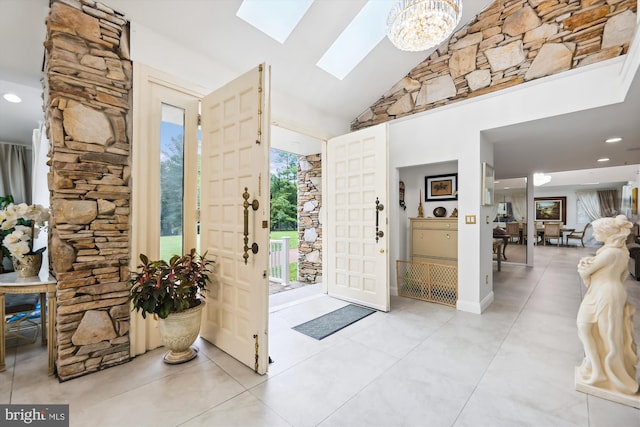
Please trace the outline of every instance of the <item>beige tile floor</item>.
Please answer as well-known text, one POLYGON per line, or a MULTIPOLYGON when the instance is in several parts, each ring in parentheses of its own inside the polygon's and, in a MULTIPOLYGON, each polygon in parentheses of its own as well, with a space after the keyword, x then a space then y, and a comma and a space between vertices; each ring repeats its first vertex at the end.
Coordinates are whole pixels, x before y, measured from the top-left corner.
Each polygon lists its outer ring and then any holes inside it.
MULTIPOLYGON (((291 327, 342 306, 346 303, 317 293, 317 288, 304 288, 273 295, 270 322, 270 353, 275 362, 266 376, 258 376, 210 344, 198 340, 201 353, 195 361, 172 367, 161 363, 162 348, 135 358, 129 363, 63 383, 46 376, 46 353, 40 345, 18 347, 9 351, 7 372, 0 373, 0 403, 70 403, 71 426, 477 426, 640 426, 640 411, 575 391, 572 374, 582 358, 582 347, 577 337, 575 319, 583 290, 575 268, 580 257, 593 253, 595 249, 539 247, 535 251, 535 268, 504 264, 495 277, 495 301, 483 315, 466 314, 447 307, 393 296, 391 313, 378 312, 319 342, 295 331, 291 327)), ((628 286, 632 301, 640 310, 640 283, 629 279, 628 286)), ((635 315, 636 342, 640 342, 640 314, 635 315)))

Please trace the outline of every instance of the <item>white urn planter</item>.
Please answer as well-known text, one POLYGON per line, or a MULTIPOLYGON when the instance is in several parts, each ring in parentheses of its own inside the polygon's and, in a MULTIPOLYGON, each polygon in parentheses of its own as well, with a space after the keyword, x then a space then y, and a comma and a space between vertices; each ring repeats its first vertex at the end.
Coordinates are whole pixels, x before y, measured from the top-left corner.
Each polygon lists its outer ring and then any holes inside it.
POLYGON ((159 326, 162 344, 170 350, 163 357, 164 362, 170 364, 177 364, 187 362, 193 359, 197 356, 198 348, 192 345, 197 338, 200 330, 202 310, 205 303, 201 300, 200 304, 194 307, 181 312, 172 313, 165 319, 159 319, 159 326))

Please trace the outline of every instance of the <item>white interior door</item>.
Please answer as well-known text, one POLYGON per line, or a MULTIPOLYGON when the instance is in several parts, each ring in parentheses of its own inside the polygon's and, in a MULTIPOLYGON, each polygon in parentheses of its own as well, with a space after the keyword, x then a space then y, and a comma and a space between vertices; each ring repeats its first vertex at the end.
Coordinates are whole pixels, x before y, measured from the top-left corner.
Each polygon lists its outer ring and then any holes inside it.
POLYGON ((389 291, 387 213, 388 190, 387 125, 382 124, 373 127, 331 139, 327 142, 323 159, 323 174, 327 185, 323 201, 327 219, 325 227, 327 238, 323 241, 325 265, 324 277, 329 295, 384 311, 389 311, 389 291))
POLYGON ((263 64, 204 98, 202 104, 201 224, 201 251, 208 251, 208 257, 216 261, 214 280, 206 294, 206 306, 201 336, 262 375, 268 369, 268 273, 270 188, 269 163, 269 98, 270 68, 263 64))

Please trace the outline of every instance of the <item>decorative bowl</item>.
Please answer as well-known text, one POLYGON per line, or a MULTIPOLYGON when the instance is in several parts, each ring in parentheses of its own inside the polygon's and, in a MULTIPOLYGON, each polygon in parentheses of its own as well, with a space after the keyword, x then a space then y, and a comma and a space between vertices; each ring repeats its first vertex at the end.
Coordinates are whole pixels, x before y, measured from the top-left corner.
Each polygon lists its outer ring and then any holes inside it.
POLYGON ((443 207, 436 207, 433 211, 434 216, 437 217, 444 217, 446 214, 446 209, 443 207))

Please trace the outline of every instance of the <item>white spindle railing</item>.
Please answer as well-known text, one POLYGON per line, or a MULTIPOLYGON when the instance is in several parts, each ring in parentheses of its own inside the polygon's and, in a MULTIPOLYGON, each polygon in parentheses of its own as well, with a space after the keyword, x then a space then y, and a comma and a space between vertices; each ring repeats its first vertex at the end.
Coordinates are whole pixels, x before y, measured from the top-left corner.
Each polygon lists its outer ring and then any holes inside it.
POLYGON ((269 271, 269 280, 273 282, 281 283, 286 286, 289 282, 289 245, 290 237, 284 236, 283 235, 282 240, 270 240, 269 271))

